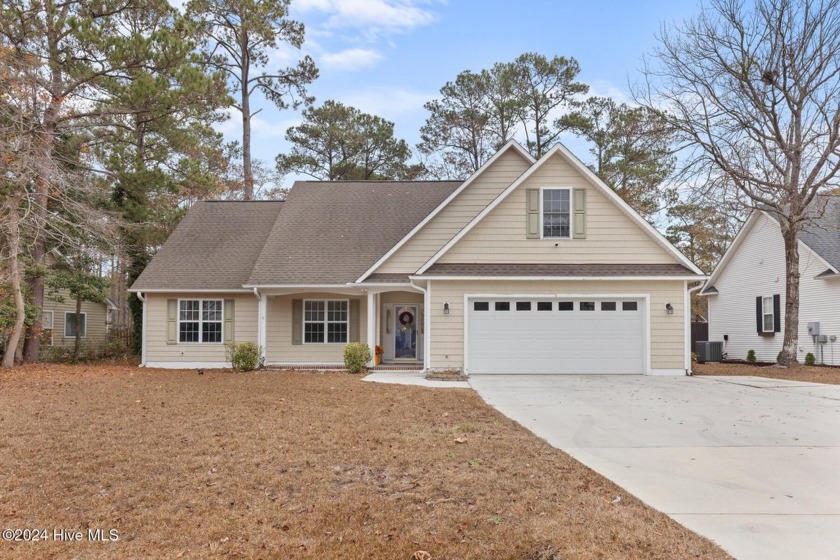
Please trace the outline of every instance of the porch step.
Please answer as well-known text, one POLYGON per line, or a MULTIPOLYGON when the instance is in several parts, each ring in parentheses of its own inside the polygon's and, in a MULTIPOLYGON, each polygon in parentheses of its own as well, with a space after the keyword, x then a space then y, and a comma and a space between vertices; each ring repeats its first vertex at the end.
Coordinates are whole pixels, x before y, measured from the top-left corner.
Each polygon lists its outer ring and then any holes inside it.
POLYGON ((403 364, 379 364, 370 370, 371 372, 388 371, 423 371, 423 365, 403 364))

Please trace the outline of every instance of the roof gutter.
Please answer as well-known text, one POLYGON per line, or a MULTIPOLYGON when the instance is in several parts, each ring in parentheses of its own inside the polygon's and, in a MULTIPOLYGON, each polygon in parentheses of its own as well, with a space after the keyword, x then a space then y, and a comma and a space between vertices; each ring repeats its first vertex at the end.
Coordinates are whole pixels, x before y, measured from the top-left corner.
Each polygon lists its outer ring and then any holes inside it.
POLYGON ((473 276, 463 275, 421 275, 409 276, 410 281, 419 280, 429 280, 464 281, 468 280, 493 281, 516 281, 520 280, 527 281, 701 281, 707 279, 706 275, 657 276, 483 276, 477 275, 473 276))
POLYGON ((698 285, 687 289, 685 294, 685 323, 684 327, 686 362, 686 376, 692 376, 692 365, 691 354, 692 350, 690 346, 691 334, 691 297, 693 293, 705 286, 705 282, 700 282, 698 285))
POLYGON ((147 313, 146 297, 142 292, 138 291, 135 294, 138 299, 142 304, 141 341, 141 360, 140 367, 145 367, 146 361, 146 335, 147 313))

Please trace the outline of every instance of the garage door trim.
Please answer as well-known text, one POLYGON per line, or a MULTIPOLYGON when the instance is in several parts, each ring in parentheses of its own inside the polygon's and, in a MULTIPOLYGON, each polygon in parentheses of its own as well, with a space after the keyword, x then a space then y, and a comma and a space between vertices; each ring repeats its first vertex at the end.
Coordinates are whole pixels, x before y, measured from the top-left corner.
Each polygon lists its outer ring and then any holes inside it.
POLYGON ((463 316, 464 330, 463 334, 464 364, 464 372, 468 375, 470 374, 469 363, 469 300, 485 298, 490 299, 496 298, 511 299, 519 298, 524 299, 535 299, 539 298, 554 299, 582 299, 587 298, 599 300, 604 299, 638 299, 642 300, 641 310, 643 314, 642 320, 643 326, 642 332, 643 344, 643 366, 645 375, 651 375, 650 293, 520 293, 464 293, 463 304, 463 316))

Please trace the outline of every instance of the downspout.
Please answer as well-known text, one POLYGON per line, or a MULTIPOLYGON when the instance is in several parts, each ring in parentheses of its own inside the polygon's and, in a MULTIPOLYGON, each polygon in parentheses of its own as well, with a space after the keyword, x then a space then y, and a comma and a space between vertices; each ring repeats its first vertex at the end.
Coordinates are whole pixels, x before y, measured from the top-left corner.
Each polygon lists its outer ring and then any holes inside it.
POLYGON ((146 299, 142 292, 138 292, 136 293, 138 300, 143 304, 142 314, 141 331, 141 360, 140 367, 145 367, 146 361, 146 335, 147 313, 146 299))
POLYGON ((257 343, 259 351, 260 360, 260 364, 265 364, 266 356, 266 351, 265 347, 266 343, 266 332, 264 327, 265 323, 265 316, 267 312, 264 300, 257 287, 252 287, 253 292, 258 301, 257 328, 258 338, 257 343))
POLYGON ((409 278, 409 285, 415 289, 423 293, 424 297, 424 307, 423 311, 424 319, 424 348, 423 367, 424 371, 429 369, 430 352, 426 350, 431 349, 429 344, 430 336, 430 329, 428 328, 430 324, 430 303, 427 289, 421 287, 416 284, 413 278, 409 278))
POLYGON ((691 356, 692 351, 690 342, 691 338, 691 297, 692 293, 700 289, 705 285, 705 281, 701 281, 698 285, 692 288, 688 288, 686 281, 685 304, 685 319, 686 363, 686 375, 691 377, 692 373, 691 369, 692 365, 691 356))

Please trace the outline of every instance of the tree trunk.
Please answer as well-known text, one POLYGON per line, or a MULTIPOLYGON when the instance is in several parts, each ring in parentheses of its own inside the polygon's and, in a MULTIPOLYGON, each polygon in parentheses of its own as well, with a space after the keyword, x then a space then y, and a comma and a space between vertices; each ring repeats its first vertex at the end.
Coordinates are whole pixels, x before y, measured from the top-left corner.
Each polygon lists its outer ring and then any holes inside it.
POLYGON ((798 364, 797 352, 798 344, 799 312, 799 284, 800 280, 798 242, 798 230, 782 224, 782 233, 784 241, 786 272, 786 299, 784 321, 784 334, 781 365, 789 366, 798 364))
POLYGON ((82 333, 81 332, 81 320, 82 298, 77 296, 76 301, 75 315, 74 319, 75 331, 74 347, 72 361, 74 363, 78 362, 80 353, 82 333))
MULTIPOLYGON (((61 71, 53 68, 51 78, 52 96, 44 114, 37 158, 35 184, 35 231, 33 243, 33 263, 35 270, 29 282, 33 306, 43 308, 44 298, 44 282, 42 270, 46 263, 46 238, 44 230, 46 226, 50 168, 55 141, 55 133, 62 100, 60 95, 62 79, 61 71)), ((34 320, 27 332, 24 349, 24 360, 28 362, 38 362, 40 353, 40 333, 42 329, 41 315, 37 313, 34 320)))
POLYGON ((9 232, 8 246, 10 253, 9 267, 11 288, 15 305, 15 320, 11 334, 7 342, 2 362, 0 367, 9 368, 15 366, 15 358, 19 353, 19 345, 25 322, 25 304, 21 287, 20 262, 18 258, 20 247, 20 200, 19 196, 13 198, 11 203, 8 228, 9 232))
POLYGON ((243 37, 241 48, 242 59, 241 78, 241 100, 243 131, 242 143, 243 147, 243 186, 244 190, 243 195, 244 200, 253 200, 253 179, 251 159, 251 120, 249 90, 249 65, 248 52, 245 46, 246 39, 243 37))

